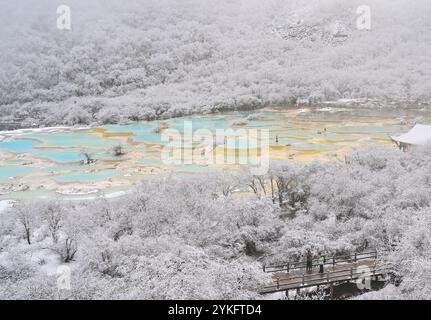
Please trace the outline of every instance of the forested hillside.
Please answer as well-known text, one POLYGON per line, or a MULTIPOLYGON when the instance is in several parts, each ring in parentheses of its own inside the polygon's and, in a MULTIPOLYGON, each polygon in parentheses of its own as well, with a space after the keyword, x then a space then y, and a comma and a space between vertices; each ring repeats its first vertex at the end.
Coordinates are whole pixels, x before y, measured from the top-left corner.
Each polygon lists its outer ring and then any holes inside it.
POLYGON ((18 3, 2 1, 0 7, 0 120, 19 120, 23 126, 38 125, 108 123, 246 108, 255 108, 269 104, 293 104, 299 97, 315 103, 343 98, 360 98, 377 99, 383 106, 392 100, 413 103, 430 101, 431 39, 430 7, 426 0, 412 2, 405 0, 373 0, 368 3, 371 9, 371 30, 356 30, 357 8, 363 1, 319 0, 266 1, 216 0, 142 0, 118 1, 112 0, 70 1, 72 30, 59 30, 56 26, 58 2, 49 0, 35 1, 25 0, 18 3))

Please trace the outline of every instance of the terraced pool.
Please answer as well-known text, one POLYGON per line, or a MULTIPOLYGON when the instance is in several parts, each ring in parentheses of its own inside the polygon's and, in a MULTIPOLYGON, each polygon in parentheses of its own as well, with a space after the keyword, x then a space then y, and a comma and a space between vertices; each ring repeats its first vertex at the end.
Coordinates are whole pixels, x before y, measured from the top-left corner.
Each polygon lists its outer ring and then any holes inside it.
MULTIPOLYGON (((307 161, 343 155, 356 148, 379 144, 393 147, 388 136, 402 133, 410 129, 419 116, 422 123, 431 123, 431 115, 423 109, 386 110, 370 109, 328 109, 268 108, 256 112, 237 112, 180 118, 162 121, 142 122, 124 125, 110 125, 93 128, 82 128, 78 130, 63 130, 0 132, 0 199, 8 199, 25 196, 46 197, 79 194, 99 194, 114 190, 125 190, 139 181, 161 174, 173 174, 186 175, 226 169, 222 166, 213 166, 195 162, 175 165, 163 163, 160 153, 169 142, 175 149, 187 144, 194 150, 201 141, 190 140, 192 133, 205 132, 204 136, 221 129, 245 130, 256 129, 269 129, 269 154, 271 161, 307 161), (163 138, 163 133, 169 130, 178 130, 184 137, 184 141, 176 143, 163 138), (112 152, 113 148, 120 145, 125 154, 117 155, 112 152), (87 158, 92 158, 92 162, 88 164, 84 163, 87 158)), ((208 147, 221 149, 223 153, 232 148, 247 150, 248 144, 238 140, 234 145, 215 139, 208 147)))

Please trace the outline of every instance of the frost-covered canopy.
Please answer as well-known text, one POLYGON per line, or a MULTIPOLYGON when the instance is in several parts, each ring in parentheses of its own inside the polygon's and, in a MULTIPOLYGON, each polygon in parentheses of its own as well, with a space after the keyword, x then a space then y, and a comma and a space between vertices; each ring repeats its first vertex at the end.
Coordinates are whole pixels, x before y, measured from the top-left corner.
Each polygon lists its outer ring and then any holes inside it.
POLYGON ((358 30, 356 24, 358 17, 357 8, 365 3, 361 0, 266 0, 140 0, 78 0, 70 1, 72 30, 60 31, 56 26, 58 1, 49 0, 31 1, 0 1, 0 119, 48 125, 63 124, 115 123, 121 120, 144 120, 197 113, 254 108, 269 104, 285 105, 301 99, 314 102, 342 99, 375 99, 379 101, 430 102, 431 65, 430 53, 431 7, 429 0, 379 0, 370 1, 371 17, 371 30, 358 30))

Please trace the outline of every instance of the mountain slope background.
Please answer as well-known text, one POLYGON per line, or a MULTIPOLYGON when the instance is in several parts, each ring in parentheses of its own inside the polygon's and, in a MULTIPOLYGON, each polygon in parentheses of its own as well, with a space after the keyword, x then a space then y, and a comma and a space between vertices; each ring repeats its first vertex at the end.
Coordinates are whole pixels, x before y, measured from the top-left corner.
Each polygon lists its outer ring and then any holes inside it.
POLYGON ((72 29, 63 31, 56 28, 58 2, 25 0, 15 3, 2 1, 0 7, 0 120, 5 121, 20 121, 23 126, 38 125, 109 123, 170 117, 197 113, 256 108, 264 106, 293 104, 299 99, 307 99, 313 104, 342 98, 355 99, 361 98, 372 99, 384 106, 392 102, 407 104, 428 103, 431 99, 431 59, 429 54, 431 47, 431 4, 427 1, 387 0, 353 1, 331 0, 253 1, 237 0, 150 0, 121 2, 112 0, 70 1, 72 29), (368 4, 371 9, 371 30, 357 30, 357 7, 368 4))

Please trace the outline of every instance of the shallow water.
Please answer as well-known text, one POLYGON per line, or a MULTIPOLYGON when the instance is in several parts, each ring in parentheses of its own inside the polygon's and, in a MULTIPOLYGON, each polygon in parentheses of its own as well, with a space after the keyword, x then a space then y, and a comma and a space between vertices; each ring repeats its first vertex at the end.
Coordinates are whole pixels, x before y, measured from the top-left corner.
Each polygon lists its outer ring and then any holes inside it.
POLYGON ((0 183, 3 182, 12 182, 12 179, 20 177, 35 171, 36 169, 34 168, 18 166, 6 166, 4 167, 0 167, 0 183))
MULTIPOLYGON (((389 135, 397 135, 409 130, 417 119, 422 123, 431 123, 430 113, 421 109, 402 110, 386 109, 382 110, 370 109, 327 109, 326 111, 286 108, 272 109, 268 108, 255 112, 253 117, 247 118, 253 112, 240 112, 179 118, 162 121, 143 122, 126 125, 110 125, 76 131, 30 132, 23 134, 6 133, 0 134, 0 188, 7 184, 24 184, 30 186, 30 191, 24 192, 36 198, 46 198, 65 190, 69 187, 74 189, 97 190, 127 189, 141 179, 160 174, 182 174, 186 175, 219 170, 224 167, 190 163, 175 165, 163 163, 161 159, 161 152, 170 140, 163 139, 161 132, 166 133, 177 129, 185 138, 185 142, 194 151, 201 142, 190 139, 193 133, 215 134, 216 130, 233 128, 234 130, 269 129, 270 159, 278 161, 309 161, 315 159, 322 159, 329 155, 343 155, 353 148, 359 148, 375 144, 391 146, 389 135), (123 147, 125 155, 117 157, 111 153, 112 148, 120 143, 123 147), (93 166, 81 165, 85 153, 97 161, 93 166), (156 128, 163 128, 162 132, 156 128)), ((222 153, 235 148, 239 150, 238 159, 243 156, 248 147, 247 141, 241 140, 227 142, 214 137, 213 145, 207 147, 222 149, 222 153)), ((19 197, 23 197, 23 192, 5 192, 3 187, 3 195, 0 199, 13 198, 19 193, 19 197)), ((181 141, 173 145, 180 147, 181 141)))
POLYGON ((19 153, 30 152, 35 149, 33 148, 40 143, 36 141, 27 139, 16 139, 8 141, 0 142, 0 150, 3 150, 8 152, 19 153))

